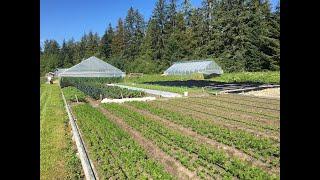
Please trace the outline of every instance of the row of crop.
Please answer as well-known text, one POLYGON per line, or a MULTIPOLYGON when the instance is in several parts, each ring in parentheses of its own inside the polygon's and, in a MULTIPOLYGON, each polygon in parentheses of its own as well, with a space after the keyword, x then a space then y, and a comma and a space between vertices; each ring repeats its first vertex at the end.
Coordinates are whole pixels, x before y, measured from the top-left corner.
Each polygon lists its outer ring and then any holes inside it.
POLYGON ((277 132, 268 130, 261 127, 253 126, 245 124, 243 124, 243 122, 236 121, 226 120, 222 118, 218 118, 215 116, 209 115, 211 114, 201 112, 194 109, 173 105, 166 103, 159 102, 153 101, 155 102, 149 102, 149 105, 151 105, 157 108, 165 109, 170 111, 173 110, 177 112, 186 116, 193 117, 191 118, 204 121, 208 121, 214 124, 216 124, 229 129, 232 131, 233 130, 241 130, 249 133, 255 135, 253 136, 269 138, 275 141, 279 142, 280 137, 279 136, 279 131, 277 132))
POLYGON ((267 130, 274 131, 279 131, 280 125, 279 121, 272 120, 264 118, 260 118, 246 114, 228 110, 218 107, 212 106, 208 106, 204 104, 198 103, 192 103, 179 100, 174 100, 165 102, 166 104, 170 104, 174 106, 178 106, 184 108, 190 109, 191 111, 195 111, 213 116, 213 117, 221 119, 221 118, 230 121, 235 121, 240 122, 246 125, 257 127, 260 127, 267 130))
POLYGON ((210 96, 206 98, 207 101, 212 102, 226 103, 230 105, 230 106, 237 107, 241 107, 242 109, 251 110, 255 112, 257 112, 263 114, 267 116, 279 117, 279 109, 274 109, 276 108, 271 109, 265 108, 257 107, 253 105, 244 104, 239 102, 240 101, 235 100, 231 100, 231 99, 226 100, 222 98, 219 97, 221 96, 210 96))
POLYGON ((267 103, 253 102, 252 101, 248 102, 238 99, 234 99, 231 97, 220 95, 218 96, 210 96, 209 99, 211 99, 221 101, 223 102, 235 104, 243 106, 250 108, 255 108, 270 111, 279 112, 281 106, 267 103))
POLYGON ((196 172, 201 178, 209 178, 218 175, 230 180, 232 176, 241 179, 252 179, 256 178, 265 179, 279 179, 275 174, 271 175, 259 168, 251 165, 234 157, 228 156, 225 152, 215 149, 204 143, 199 142, 190 137, 175 131, 169 128, 153 119, 149 118, 118 104, 103 104, 104 107, 121 118, 132 127, 143 134, 147 138, 151 140, 164 151, 178 160, 189 169, 196 172), (222 172, 219 168, 223 168, 222 172))
POLYGON ((106 83, 115 82, 118 78, 106 78, 102 79, 96 78, 98 79, 86 78, 72 78, 68 77, 70 78, 62 78, 60 83, 61 87, 73 86, 95 99, 106 98, 118 99, 125 98, 137 97, 141 97, 145 95, 145 93, 138 91, 130 90, 114 86, 107 86, 106 83), (107 80, 110 79, 110 81, 107 80))
POLYGON ((164 171, 163 166, 149 158, 141 147, 124 131, 104 116, 101 112, 87 104, 84 104, 73 107, 73 109, 77 118, 77 122, 79 126, 89 149, 90 154, 98 165, 98 171, 99 169, 101 179, 145 179, 149 178, 158 179, 172 179, 171 175, 164 171))
POLYGON ((86 102, 86 95, 81 91, 74 87, 70 86, 63 88, 62 90, 66 100, 70 102, 86 102))
POLYGON ((220 108, 228 109, 236 111, 240 111, 245 113, 252 114, 263 117, 267 118, 271 118, 276 120, 280 118, 280 114, 278 110, 278 112, 272 112, 261 109, 256 108, 252 107, 250 108, 237 105, 230 103, 219 101, 218 100, 216 101, 212 99, 208 98, 189 98, 185 101, 192 103, 199 103, 204 104, 207 106, 222 107, 220 108))
POLYGON ((174 111, 174 109, 169 111, 158 107, 153 106, 149 103, 150 104, 139 102, 131 102, 130 104, 140 109, 146 110, 154 114, 164 118, 181 125, 187 128, 190 128, 194 131, 211 139, 217 140, 217 141, 227 145, 235 147, 240 150, 258 159, 271 162, 275 165, 279 164, 278 157, 280 156, 279 147, 279 143, 271 140, 267 138, 257 137, 247 132, 240 130, 231 130, 222 126, 213 123, 209 121, 200 120, 192 118, 193 117, 183 115, 174 111))
POLYGON ((276 99, 264 98, 265 97, 251 96, 246 95, 232 94, 222 94, 224 95, 220 95, 219 97, 231 99, 238 100, 246 102, 261 103, 273 105, 278 106, 280 105, 280 100, 276 99))

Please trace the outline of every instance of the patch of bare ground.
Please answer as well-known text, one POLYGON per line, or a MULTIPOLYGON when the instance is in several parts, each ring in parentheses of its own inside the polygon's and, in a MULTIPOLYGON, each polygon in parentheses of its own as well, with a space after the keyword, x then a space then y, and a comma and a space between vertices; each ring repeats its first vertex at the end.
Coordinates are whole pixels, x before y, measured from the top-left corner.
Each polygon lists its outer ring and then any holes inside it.
POLYGON ((182 164, 172 157, 168 155, 155 145, 149 140, 144 137, 137 131, 128 125, 120 118, 111 113, 103 107, 99 106, 99 102, 96 102, 91 99, 88 99, 88 101, 92 106, 97 108, 106 116, 120 127, 126 131, 140 146, 144 148, 151 158, 152 158, 158 161, 163 164, 165 169, 170 173, 175 176, 179 179, 199 179, 196 174, 195 172, 192 172, 183 166, 182 164))
POLYGON ((244 124, 234 121, 227 122, 223 120, 218 120, 218 118, 214 118, 210 115, 196 112, 193 112, 193 111, 168 104, 165 105, 157 103, 150 103, 151 106, 154 106, 158 108, 164 109, 169 111, 173 110, 178 113, 187 115, 197 120, 199 120, 199 122, 204 121, 232 130, 241 130, 249 133, 258 137, 270 138, 271 139, 278 142, 280 141, 279 134, 279 133, 271 131, 266 130, 261 128, 260 129, 248 127, 249 126, 244 126, 244 124))
POLYGON ((168 101, 166 102, 171 103, 177 105, 186 106, 191 108, 192 106, 192 109, 199 109, 199 110, 208 112, 213 113, 217 115, 221 115, 222 118, 229 118, 240 119, 244 121, 253 122, 253 123, 257 122, 257 123, 269 126, 274 126, 272 127, 279 128, 280 126, 280 121, 277 121, 259 117, 253 116, 250 115, 242 112, 232 111, 226 111, 225 109, 217 107, 211 106, 206 106, 206 104, 200 104, 202 103, 196 104, 192 104, 188 102, 184 101, 183 101, 171 100, 173 101, 168 101))
POLYGON ((226 109, 224 110, 240 111, 246 113, 253 114, 257 116, 268 118, 272 118, 272 119, 276 120, 280 118, 280 114, 279 111, 269 110, 258 108, 245 106, 245 105, 234 104, 229 102, 224 102, 217 99, 215 99, 211 97, 206 97, 208 98, 190 98, 185 101, 187 101, 191 103, 199 103, 206 104, 206 106, 215 107, 220 107, 226 109))
POLYGON ((222 150, 232 157, 235 157, 247 162, 252 165, 258 167, 267 171, 270 171, 274 173, 278 173, 278 169, 274 168, 270 168, 269 165, 235 148, 216 141, 214 140, 201 135, 189 128, 184 127, 174 123, 168 120, 153 114, 145 110, 139 109, 134 107, 127 104, 123 104, 126 108, 144 115, 144 116, 148 117, 152 120, 160 122, 166 126, 185 135, 189 136, 193 138, 199 142, 209 145, 213 148, 222 150))
POLYGON ((267 88, 269 89, 265 89, 256 91, 251 91, 243 93, 245 95, 249 95, 268 98, 280 99, 280 88, 267 88))

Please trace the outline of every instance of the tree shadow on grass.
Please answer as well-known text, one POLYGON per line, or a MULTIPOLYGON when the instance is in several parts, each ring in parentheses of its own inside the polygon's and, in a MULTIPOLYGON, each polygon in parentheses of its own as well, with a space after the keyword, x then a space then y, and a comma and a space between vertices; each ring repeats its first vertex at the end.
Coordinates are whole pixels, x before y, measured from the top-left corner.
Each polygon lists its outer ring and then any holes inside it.
POLYGON ((146 82, 142 83, 144 84, 159 85, 163 86, 180 87, 185 87, 192 88, 197 87, 195 88, 200 88, 205 87, 203 88, 208 88, 216 90, 224 90, 239 89, 246 88, 257 87, 261 85, 263 85, 263 83, 251 82, 250 81, 241 83, 228 83, 220 82, 209 80, 189 80, 181 81, 175 80, 177 81, 164 81, 146 82))

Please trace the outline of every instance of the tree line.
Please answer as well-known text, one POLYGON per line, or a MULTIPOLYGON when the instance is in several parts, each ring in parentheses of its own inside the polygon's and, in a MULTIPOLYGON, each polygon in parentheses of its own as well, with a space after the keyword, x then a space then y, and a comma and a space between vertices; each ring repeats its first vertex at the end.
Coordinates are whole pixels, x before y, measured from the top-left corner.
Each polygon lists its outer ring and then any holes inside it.
POLYGON ((124 19, 119 18, 115 27, 109 24, 101 38, 97 33, 90 32, 86 34, 78 41, 71 39, 63 41, 61 46, 56 40, 45 40, 42 50, 40 45, 40 75, 58 68, 68 68, 91 56, 95 56, 117 67, 126 72, 159 73, 166 69, 174 62, 180 60, 213 59, 222 67, 225 72, 250 71, 279 70, 280 62, 280 11, 279 2, 273 12, 269 0, 203 0, 201 6, 197 8, 191 6, 190 0, 157 0, 151 17, 146 21, 138 9, 130 8, 124 19))

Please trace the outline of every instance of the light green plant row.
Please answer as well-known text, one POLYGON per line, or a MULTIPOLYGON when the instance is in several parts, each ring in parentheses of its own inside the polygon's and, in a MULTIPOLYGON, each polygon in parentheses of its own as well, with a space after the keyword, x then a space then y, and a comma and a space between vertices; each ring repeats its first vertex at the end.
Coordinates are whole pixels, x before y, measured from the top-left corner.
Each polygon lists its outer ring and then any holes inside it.
POLYGON ((101 179, 145 179, 149 178, 156 179, 172 179, 171 175, 166 172, 165 171, 162 165, 151 159, 147 156, 145 151, 123 130, 104 116, 100 111, 87 104, 83 104, 72 107, 77 118, 77 121, 89 150, 91 157, 97 164, 97 168, 101 179))
POLYGON ((69 87, 66 87, 62 89, 65 97, 67 101, 76 102, 77 102, 77 100, 80 102, 85 102, 86 94, 76 88, 72 86, 67 86, 69 87))
POLYGON ((124 82, 127 83, 143 83, 148 82, 165 81, 172 81, 189 80, 202 80, 204 79, 202 75, 200 74, 198 74, 194 73, 196 74, 177 76, 179 75, 166 76, 162 76, 159 74, 145 74, 141 77, 125 77, 124 82))
POLYGON ((220 76, 212 78, 211 79, 211 80, 216 81, 230 83, 271 83, 280 84, 280 72, 278 71, 270 71, 266 72, 245 72, 229 73, 225 73, 220 76))
POLYGON ((225 152, 214 149, 185 135, 171 129, 158 122, 144 116, 123 106, 116 104, 104 104, 103 106, 110 111, 120 117, 133 128, 139 131, 147 138, 151 140, 164 151, 177 159, 185 166, 192 171, 196 171, 198 176, 202 178, 212 178, 216 175, 219 175, 227 179, 232 178, 232 176, 237 177, 240 179, 279 179, 275 175, 271 175, 261 169, 248 164, 238 159, 228 156, 225 152), (221 168, 225 171, 222 171, 218 168, 221 168))
POLYGON ((180 86, 182 87, 174 86, 165 86, 150 84, 144 84, 126 83, 121 83, 119 84, 135 87, 149 89, 164 91, 172 92, 177 93, 178 93, 182 94, 187 91, 187 92, 192 93, 202 92, 202 89, 200 88, 191 88, 180 86))
MULTIPOLYGON (((280 84, 280 71, 268 71, 264 72, 245 72, 229 73, 225 73, 220 76, 214 77, 207 80, 222 82, 230 83, 235 82, 242 83, 246 82, 250 83, 271 83, 280 84)), ((148 82, 165 81, 194 80, 204 80, 203 76, 200 74, 185 75, 179 76, 162 76, 159 74, 146 74, 141 77, 126 77, 124 80, 125 83, 137 83, 139 84, 148 82)))
POLYGON ((42 84, 41 87, 41 92, 40 105, 41 110, 40 115, 40 179, 79 179, 82 177, 80 160, 76 157, 76 151, 71 139, 70 128, 68 125, 68 118, 64 106, 59 86, 55 84, 42 84))

